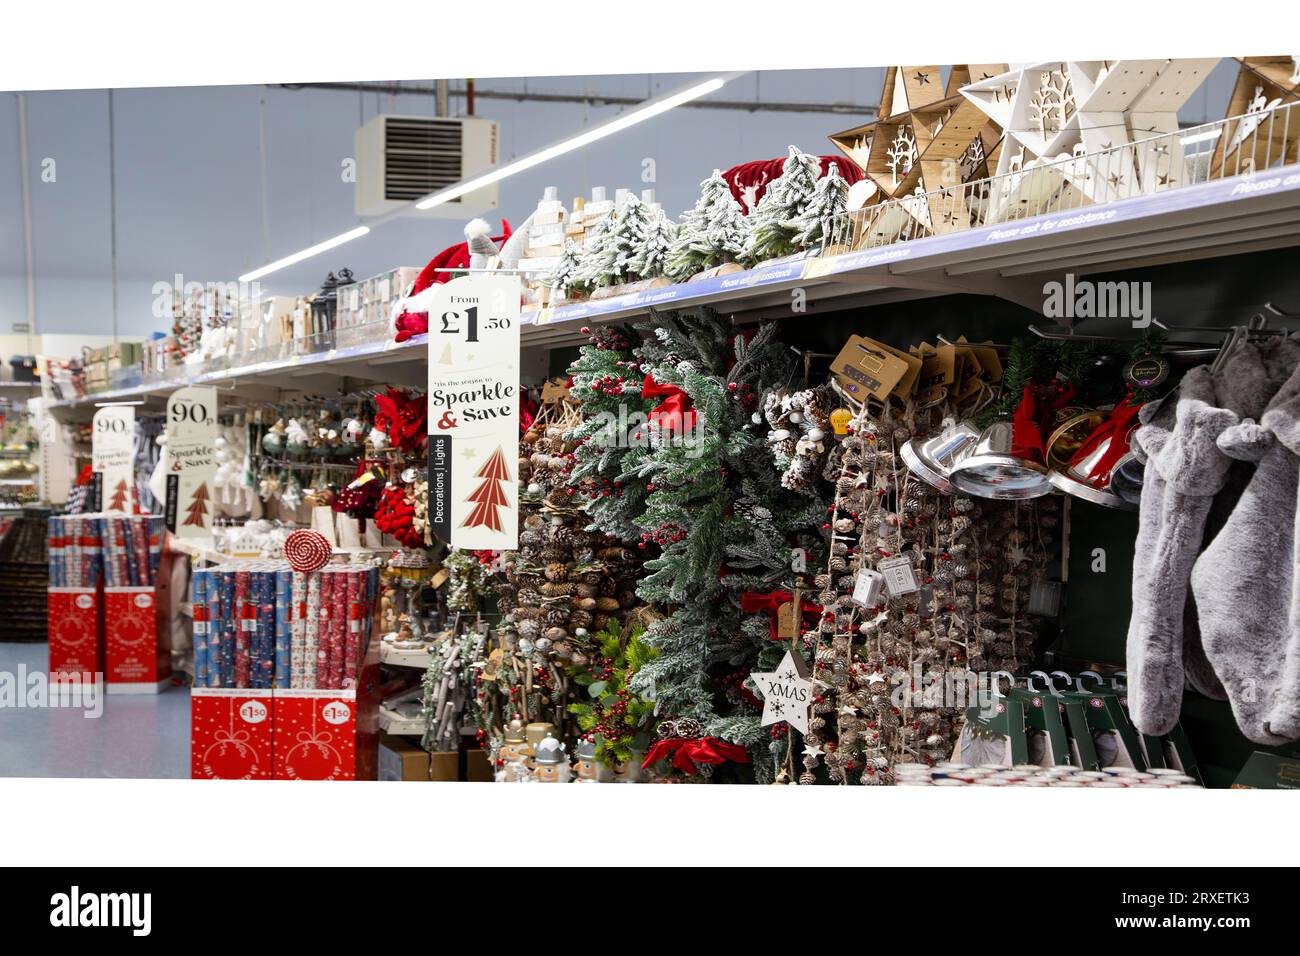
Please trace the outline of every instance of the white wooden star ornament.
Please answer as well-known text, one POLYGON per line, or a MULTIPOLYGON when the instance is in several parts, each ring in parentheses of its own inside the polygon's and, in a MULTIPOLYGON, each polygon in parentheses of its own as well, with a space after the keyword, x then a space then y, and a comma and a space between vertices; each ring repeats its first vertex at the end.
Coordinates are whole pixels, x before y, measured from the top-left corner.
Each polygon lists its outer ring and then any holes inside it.
POLYGON ((966 84, 959 92, 1005 130, 1010 142, 999 158, 996 174, 1000 176, 1048 166, 1041 174, 1003 179, 1000 192, 990 197, 993 217, 999 220, 1023 203, 1040 201, 1059 190, 1089 202, 1106 202, 1176 184, 1183 174, 1182 147, 1175 137, 1175 150, 1156 150, 1154 144, 1105 154, 1106 149, 1178 131, 1178 111, 1220 60, 1207 58, 1026 63, 998 76, 966 84))
POLYGON ((801 733, 807 734, 809 708, 812 698, 812 683, 807 665, 801 656, 788 649, 774 672, 754 672, 750 675, 764 700, 761 727, 784 721, 801 733))

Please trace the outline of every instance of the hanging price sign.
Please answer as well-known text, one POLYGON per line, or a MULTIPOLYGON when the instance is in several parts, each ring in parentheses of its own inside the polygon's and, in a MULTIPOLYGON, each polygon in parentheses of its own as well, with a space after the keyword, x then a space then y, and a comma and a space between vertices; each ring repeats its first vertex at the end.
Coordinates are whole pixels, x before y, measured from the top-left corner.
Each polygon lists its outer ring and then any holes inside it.
POLYGON ((212 484, 216 469, 214 450, 217 430, 217 392, 215 388, 185 387, 173 393, 167 402, 166 423, 167 441, 164 452, 166 481, 165 522, 168 530, 181 538, 210 538, 213 518, 212 484))
POLYGON ((133 406, 108 406, 95 411, 92 421, 92 478, 87 500, 88 511, 133 513, 135 416, 133 406))
POLYGON ((514 550, 517 546, 518 512, 518 460, 520 377, 520 283, 516 276, 474 275, 459 277, 439 287, 429 307, 428 418, 428 521, 437 537, 457 548, 514 550))

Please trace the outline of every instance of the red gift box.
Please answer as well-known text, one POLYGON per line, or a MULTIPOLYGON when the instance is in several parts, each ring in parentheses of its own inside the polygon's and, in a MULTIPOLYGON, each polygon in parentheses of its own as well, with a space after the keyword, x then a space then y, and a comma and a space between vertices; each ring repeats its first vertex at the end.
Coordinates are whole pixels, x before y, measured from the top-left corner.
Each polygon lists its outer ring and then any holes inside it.
POLYGON ((273 702, 270 690, 193 688, 191 692, 191 777, 195 779, 272 779, 274 765, 273 702))
POLYGON ((76 675, 82 679, 91 679, 105 671, 103 596, 99 588, 50 588, 47 593, 49 649, 49 670, 52 677, 76 675))
POLYGON ((293 690, 277 689, 274 694, 275 753, 274 778, 282 780, 342 780, 365 779, 358 771, 358 710, 355 690, 293 690))
POLYGON ((156 693, 169 686, 171 674, 170 629, 167 617, 168 602, 166 593, 162 588, 146 587, 105 588, 104 595, 105 617, 105 649, 107 690, 109 694, 138 693, 156 693))

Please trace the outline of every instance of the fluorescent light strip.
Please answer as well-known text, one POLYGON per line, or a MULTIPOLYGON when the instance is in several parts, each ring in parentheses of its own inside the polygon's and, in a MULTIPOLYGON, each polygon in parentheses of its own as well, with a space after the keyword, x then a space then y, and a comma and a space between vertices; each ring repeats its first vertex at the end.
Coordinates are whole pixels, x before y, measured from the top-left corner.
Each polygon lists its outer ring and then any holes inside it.
MULTIPOLYGON (((433 208, 631 127, 684 104, 719 90, 729 81, 743 75, 743 71, 720 75, 659 98, 651 100, 611 120, 568 139, 544 148, 475 178, 448 187, 414 203, 414 208, 421 210, 433 208)), ((371 230, 368 226, 361 226, 239 276, 239 282, 250 282, 365 235, 371 230)), ((401 210, 396 210, 371 221, 377 223, 395 217, 401 210)))
POLYGON ((720 89, 741 73, 732 73, 719 76, 647 103, 578 135, 544 148, 475 178, 450 186, 415 203, 415 208, 425 210, 435 207, 609 136, 720 89))
POLYGON ((371 229, 367 226, 360 226, 254 270, 239 276, 239 282, 250 282, 262 277, 368 234, 371 229))

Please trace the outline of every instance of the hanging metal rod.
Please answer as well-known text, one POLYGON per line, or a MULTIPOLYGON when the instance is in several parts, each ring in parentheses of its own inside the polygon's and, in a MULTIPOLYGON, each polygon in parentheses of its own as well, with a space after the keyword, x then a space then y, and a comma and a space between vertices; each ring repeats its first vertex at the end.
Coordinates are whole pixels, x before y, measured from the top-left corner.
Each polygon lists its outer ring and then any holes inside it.
MULTIPOLYGON (((869 121, 877 117, 878 107, 851 103, 784 102, 748 100, 701 99, 682 105, 687 108, 774 112, 825 113, 863 116, 869 121)), ((587 104, 594 106, 611 105, 636 105, 644 102, 644 97, 594 93, 547 93, 530 91, 492 90, 474 86, 473 95, 475 100, 488 99, 516 101, 587 104)), ((273 88, 290 90, 315 89, 395 95, 437 96, 437 87, 430 85, 374 83, 370 82, 317 82, 297 84, 272 84, 273 88)), ((467 91, 454 89, 447 94, 453 99, 467 100, 467 91)))

